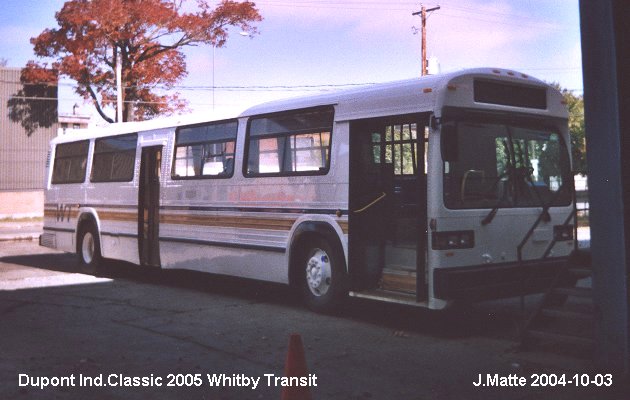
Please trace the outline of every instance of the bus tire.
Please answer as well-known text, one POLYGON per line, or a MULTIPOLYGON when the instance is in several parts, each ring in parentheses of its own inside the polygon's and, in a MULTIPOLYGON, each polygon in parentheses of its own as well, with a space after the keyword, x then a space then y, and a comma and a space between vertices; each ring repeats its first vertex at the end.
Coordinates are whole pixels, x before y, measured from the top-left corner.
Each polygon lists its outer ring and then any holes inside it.
POLYGON ((101 254, 100 242, 97 229, 92 222, 81 226, 78 237, 77 248, 77 253, 79 261, 79 266, 80 272, 93 275, 96 275, 102 271, 103 261, 101 254))
POLYGON ((345 262, 339 247, 332 246, 329 242, 319 237, 313 237, 302 249, 297 266, 297 276, 300 280, 302 296, 307 307, 313 311, 320 313, 331 313, 338 310, 348 293, 347 284, 348 279, 345 269, 345 262))

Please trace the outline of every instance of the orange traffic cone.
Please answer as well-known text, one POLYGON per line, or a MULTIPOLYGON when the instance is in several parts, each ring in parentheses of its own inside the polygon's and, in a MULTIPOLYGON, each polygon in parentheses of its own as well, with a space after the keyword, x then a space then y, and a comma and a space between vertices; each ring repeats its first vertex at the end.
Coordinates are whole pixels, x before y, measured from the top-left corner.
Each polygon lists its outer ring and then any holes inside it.
MULTIPOLYGON (((293 333, 290 337, 289 346, 285 364, 284 377, 307 377, 309 376, 307 368, 304 350, 300 334, 293 333)), ((282 393, 281 400, 310 400, 312 399, 309 387, 307 386, 284 386, 282 393)))

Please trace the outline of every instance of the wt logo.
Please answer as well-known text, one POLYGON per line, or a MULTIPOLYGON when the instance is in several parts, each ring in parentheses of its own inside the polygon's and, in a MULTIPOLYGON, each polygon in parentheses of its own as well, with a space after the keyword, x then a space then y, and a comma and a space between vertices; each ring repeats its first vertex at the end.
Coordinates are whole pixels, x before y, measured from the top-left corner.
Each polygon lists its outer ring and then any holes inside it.
POLYGON ((65 218, 68 223, 70 221, 72 205, 59 204, 56 208, 56 220, 59 221, 63 222, 65 218))

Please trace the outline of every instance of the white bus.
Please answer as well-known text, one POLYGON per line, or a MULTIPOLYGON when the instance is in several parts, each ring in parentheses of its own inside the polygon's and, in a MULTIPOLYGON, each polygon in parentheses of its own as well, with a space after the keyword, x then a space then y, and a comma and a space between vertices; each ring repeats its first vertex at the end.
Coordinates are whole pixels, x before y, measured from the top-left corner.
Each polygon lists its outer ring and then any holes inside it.
POLYGON ((187 124, 154 121, 113 125, 108 131, 62 136, 51 141, 45 205, 45 223, 40 245, 76 253, 85 272, 96 272, 104 257, 163 269, 187 269, 289 284, 300 290, 309 308, 331 312, 348 295, 442 309, 453 301, 473 301, 541 290, 574 250, 574 207, 567 114, 561 93, 545 83, 522 73, 498 69, 476 69, 264 104, 251 108, 233 119, 187 124))

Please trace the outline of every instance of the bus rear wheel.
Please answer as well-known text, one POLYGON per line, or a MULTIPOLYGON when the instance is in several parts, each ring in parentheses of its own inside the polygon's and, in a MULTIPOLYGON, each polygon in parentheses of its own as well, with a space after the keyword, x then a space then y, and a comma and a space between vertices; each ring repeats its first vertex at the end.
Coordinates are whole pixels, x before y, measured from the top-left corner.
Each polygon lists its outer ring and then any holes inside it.
POLYGON ((309 245, 305 247, 298 265, 298 271, 302 286, 301 290, 305 302, 308 308, 316 312, 329 313, 336 311, 347 296, 347 277, 344 266, 343 258, 339 249, 333 247, 325 240, 317 238, 309 242, 309 245))
POLYGON ((95 275, 102 271, 103 260, 101 255, 100 242, 97 231, 93 224, 82 227, 80 231, 77 249, 80 271, 87 274, 95 275))

